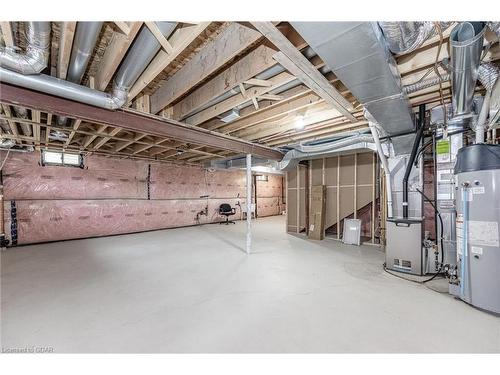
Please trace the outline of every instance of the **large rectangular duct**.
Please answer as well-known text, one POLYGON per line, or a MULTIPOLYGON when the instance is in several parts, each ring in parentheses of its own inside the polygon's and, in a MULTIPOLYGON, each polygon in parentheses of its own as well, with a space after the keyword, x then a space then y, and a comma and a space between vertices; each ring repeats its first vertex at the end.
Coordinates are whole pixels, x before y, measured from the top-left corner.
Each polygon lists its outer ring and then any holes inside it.
MULTIPOLYGON (((411 131, 415 129, 413 117, 407 97, 403 90, 401 79, 394 59, 388 48, 380 28, 376 22, 292 22, 292 25, 342 82, 373 117, 389 136, 411 131)), ((410 153, 414 135, 402 137, 393 138, 394 149, 396 154, 410 153)))

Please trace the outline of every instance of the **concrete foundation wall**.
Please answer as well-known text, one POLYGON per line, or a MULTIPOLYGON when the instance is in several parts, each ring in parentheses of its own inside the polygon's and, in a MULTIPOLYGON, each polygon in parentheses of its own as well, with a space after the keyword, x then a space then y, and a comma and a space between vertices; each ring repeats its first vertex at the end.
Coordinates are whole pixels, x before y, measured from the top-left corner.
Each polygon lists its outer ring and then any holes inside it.
MULTIPOLYGON (((89 156, 84 159, 85 168, 54 166, 42 166, 40 153, 11 153, 8 157, 2 172, 4 188, 4 229, 6 237, 11 243, 24 244, 127 233, 215 222, 223 220, 218 214, 219 204, 227 203, 236 208, 236 215, 231 218, 237 220, 242 217, 241 208, 245 206, 246 192, 246 181, 245 172, 241 170, 211 172, 200 167, 115 159, 98 156, 89 156), (207 208, 208 214, 196 216, 207 208)), ((278 215, 283 208, 282 189, 282 176, 270 175, 267 182, 259 181, 257 202, 259 216, 278 215)), ((6 152, 1 152, 2 161, 6 152)))

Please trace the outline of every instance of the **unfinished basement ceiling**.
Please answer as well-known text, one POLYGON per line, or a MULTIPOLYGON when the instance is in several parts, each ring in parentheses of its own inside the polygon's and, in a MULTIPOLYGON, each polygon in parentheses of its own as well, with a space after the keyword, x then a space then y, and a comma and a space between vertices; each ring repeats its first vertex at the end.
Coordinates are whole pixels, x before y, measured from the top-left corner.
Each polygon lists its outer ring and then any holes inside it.
MULTIPOLYGON (((148 28, 162 47, 130 89, 124 113, 132 112, 164 121, 167 127, 174 119, 176 126, 186 125, 233 137, 227 139, 244 141, 276 149, 306 141, 326 139, 339 134, 366 129, 368 125, 363 113, 364 107, 330 69, 305 40, 288 22, 270 23, 223 22, 177 23, 175 31, 166 37, 162 36, 154 22, 104 22, 80 84, 111 93, 113 79, 141 31, 148 28), (232 114, 232 120, 228 122, 227 114, 232 114)), ((44 108, 30 108, 23 119, 23 109, 2 99, 0 119, 3 139, 13 139, 20 146, 32 146, 38 149, 66 149, 115 157, 164 161, 186 164, 197 164, 241 154, 239 147, 220 147, 205 142, 204 137, 185 140, 124 126, 68 116, 70 120, 65 128, 57 128, 57 114, 44 108)), ((403 86, 437 77, 434 67, 436 60, 441 61, 449 56, 446 46, 453 22, 441 34, 433 36, 410 52, 392 55, 403 86)), ((49 66, 41 73, 64 79, 70 61, 74 35, 80 22, 51 22, 49 66)), ((407 97, 413 111, 424 102, 430 108, 451 100, 450 81, 442 83, 442 94, 437 84, 409 93, 407 97)), ((3 22, 1 42, 8 47, 26 48, 25 22, 3 22)), ((500 57, 498 37, 489 29, 485 38, 490 47, 483 61, 498 61, 500 57)))

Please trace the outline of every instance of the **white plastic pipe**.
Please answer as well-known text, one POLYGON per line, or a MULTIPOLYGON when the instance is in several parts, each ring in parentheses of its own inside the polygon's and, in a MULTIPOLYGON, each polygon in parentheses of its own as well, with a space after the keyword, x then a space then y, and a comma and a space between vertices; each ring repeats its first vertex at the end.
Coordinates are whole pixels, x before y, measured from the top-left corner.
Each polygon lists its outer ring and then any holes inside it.
POLYGON ((250 254, 251 248, 251 232, 252 200, 252 185, 251 162, 251 154, 247 154, 246 157, 246 208, 247 216, 246 220, 247 224, 246 239, 246 250, 247 254, 250 254))
POLYGON ((383 152, 381 145, 377 127, 374 123, 370 122, 369 121, 369 125, 372 135, 374 141, 376 146, 378 155, 381 161, 382 165, 386 178, 387 203, 388 217, 393 217, 392 196, 392 180, 386 156, 383 152))

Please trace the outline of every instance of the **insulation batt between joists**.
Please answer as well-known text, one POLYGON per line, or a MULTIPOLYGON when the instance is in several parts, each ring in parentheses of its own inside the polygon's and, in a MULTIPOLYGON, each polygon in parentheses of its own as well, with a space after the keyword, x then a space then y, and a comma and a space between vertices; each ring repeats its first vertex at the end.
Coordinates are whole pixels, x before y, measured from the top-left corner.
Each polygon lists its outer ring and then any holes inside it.
MULTIPOLYGON (((199 216, 199 223, 208 223, 224 220, 217 214, 220 203, 228 203, 237 209, 236 219, 240 218, 240 209, 235 203, 245 204, 245 174, 243 170, 209 172, 199 167, 154 163, 150 163, 150 201, 147 194, 148 163, 143 161, 111 159, 96 155, 85 157, 85 168, 40 165, 40 152, 29 153, 10 153, 3 170, 5 203, 4 212, 6 228, 11 228, 11 202, 16 201, 17 211, 18 244, 23 244, 120 234, 198 224, 195 215, 208 205, 208 215, 199 216)), ((260 217, 280 214, 284 209, 282 193, 283 177, 278 175, 269 175, 268 182, 258 182, 257 209, 260 217)), ((5 158, 5 152, 0 152, 1 158, 5 158)))

